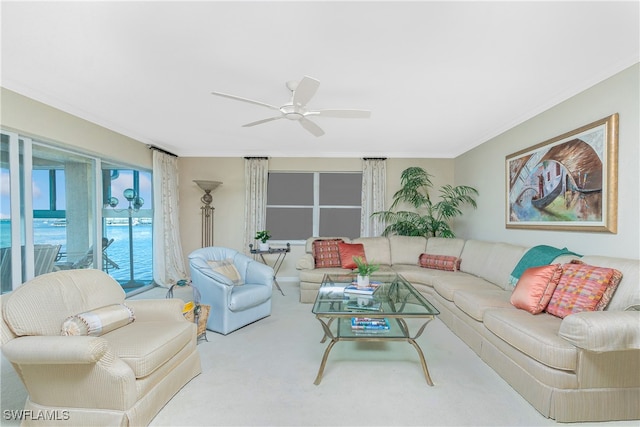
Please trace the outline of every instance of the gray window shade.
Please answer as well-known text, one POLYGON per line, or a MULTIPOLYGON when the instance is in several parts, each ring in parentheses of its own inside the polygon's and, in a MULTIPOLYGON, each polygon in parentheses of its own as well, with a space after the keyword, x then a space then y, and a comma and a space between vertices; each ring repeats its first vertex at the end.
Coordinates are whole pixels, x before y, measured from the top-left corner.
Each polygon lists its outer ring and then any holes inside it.
POLYGON ((267 207, 266 220, 266 228, 270 231, 273 240, 303 240, 310 236, 313 229, 313 208, 287 208, 267 207))
POLYGON ((307 173, 269 173, 267 200, 267 205, 288 205, 313 206, 313 174, 307 173))
POLYGON ((358 237, 360 232, 362 174, 355 172, 291 172, 270 172, 269 176, 267 200, 266 227, 272 235, 272 240, 304 240, 314 235, 327 236, 343 236, 353 238, 358 237))
POLYGON ((320 236, 338 236, 352 238, 358 238, 360 234, 361 208, 320 208, 319 233, 320 236))
POLYGON ((362 173, 321 173, 319 177, 320 181, 319 192, 319 205, 353 206, 361 204, 362 178, 362 173))

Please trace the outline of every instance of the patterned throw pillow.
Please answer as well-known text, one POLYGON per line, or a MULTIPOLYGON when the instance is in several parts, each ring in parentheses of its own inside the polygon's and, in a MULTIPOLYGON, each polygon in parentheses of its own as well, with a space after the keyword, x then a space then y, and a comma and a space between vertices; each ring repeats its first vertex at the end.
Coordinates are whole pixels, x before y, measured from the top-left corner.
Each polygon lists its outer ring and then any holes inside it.
POLYGON ((457 257, 453 256, 439 255, 435 255, 424 253, 419 256, 419 265, 424 268, 436 269, 450 271, 458 271, 460 267, 461 259, 457 257))
MULTIPOLYGON (((616 269, 611 269, 613 270, 613 274, 608 286, 605 290, 601 299, 596 306, 595 311, 603 311, 608 305, 614 293, 622 279, 623 273, 616 269)), ((585 264, 582 260, 572 260, 571 263, 574 264, 585 264)))
POLYGON ((345 242, 341 239, 329 239, 325 240, 315 240, 312 245, 312 254, 315 261, 315 267, 320 268, 341 267, 340 256, 338 244, 345 242))
POLYGON ((562 266, 558 264, 527 268, 522 274, 510 298, 511 304, 518 308, 525 310, 533 314, 541 313, 547 306, 558 284, 563 271, 562 266))
POLYGON ((558 285, 546 309, 547 313, 563 318, 570 314, 585 311, 594 311, 602 297, 613 276, 614 270, 610 268, 605 268, 592 266, 585 264, 570 263, 564 265, 562 274, 558 285))
POLYGON ((230 258, 220 261, 207 261, 211 269, 225 276, 231 280, 234 286, 238 286, 243 285, 242 278, 239 272, 235 266, 232 259, 230 258))
POLYGON ((364 249, 364 245, 360 243, 354 244, 342 243, 338 243, 339 250, 341 263, 341 267, 347 269, 353 269, 358 268, 354 260, 353 262, 353 257, 360 257, 365 263, 367 262, 364 249))
POLYGON ((134 321, 135 317, 133 310, 124 304, 114 304, 90 311, 77 314, 69 317, 63 322, 61 330, 61 335, 66 336, 76 336, 80 335, 87 336, 100 336, 126 325, 134 321))

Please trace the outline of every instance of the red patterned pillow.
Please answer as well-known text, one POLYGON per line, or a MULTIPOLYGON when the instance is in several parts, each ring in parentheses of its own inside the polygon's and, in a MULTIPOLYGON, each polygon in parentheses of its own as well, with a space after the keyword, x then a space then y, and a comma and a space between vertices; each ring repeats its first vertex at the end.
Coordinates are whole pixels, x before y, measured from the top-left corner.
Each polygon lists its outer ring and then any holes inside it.
POLYGON ((312 254, 314 258, 316 268, 320 268, 341 267, 340 256, 338 244, 345 242, 341 239, 329 239, 325 240, 315 240, 312 245, 312 254))
POLYGON ((519 279, 509 301, 517 308, 523 309, 533 314, 537 314, 542 312, 548 304, 557 286, 563 271, 561 264, 553 264, 536 267, 532 267, 525 270, 519 279))
POLYGON ((604 268, 592 266, 585 264, 570 263, 563 266, 563 272, 558 285, 546 309, 547 313, 563 318, 570 314, 585 311, 594 311, 602 297, 612 278, 614 270, 610 268, 604 268))
POLYGON ((357 268, 357 264, 353 261, 353 257, 360 257, 366 263, 366 258, 364 249, 364 245, 360 243, 354 244, 342 243, 338 243, 339 253, 340 253, 341 267, 347 269, 353 269, 357 268))
POLYGON ((424 268, 436 269, 450 271, 458 271, 460 268, 461 259, 457 257, 453 256, 439 255, 433 255, 424 253, 419 256, 419 265, 424 268))

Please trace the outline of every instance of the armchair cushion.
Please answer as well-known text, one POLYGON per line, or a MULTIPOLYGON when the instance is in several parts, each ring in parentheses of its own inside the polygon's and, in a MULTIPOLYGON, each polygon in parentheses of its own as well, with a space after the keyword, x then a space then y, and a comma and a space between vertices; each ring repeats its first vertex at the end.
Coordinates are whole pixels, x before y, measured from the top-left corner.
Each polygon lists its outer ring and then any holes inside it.
POLYGON ((133 310, 125 304, 113 304, 104 307, 71 316, 64 321, 62 325, 61 335, 67 336, 72 335, 83 335, 100 336, 135 321, 135 316, 133 310))
POLYGON ((179 351, 192 342, 194 324, 185 320, 180 322, 162 322, 158 321, 142 322, 135 322, 124 328, 117 329, 103 336, 108 341, 114 353, 132 369, 136 378, 143 378, 152 373, 166 362, 176 355, 179 351))
POLYGON ((221 274, 225 276, 230 279, 235 286, 239 286, 244 284, 241 275, 236 267, 232 258, 228 258, 223 260, 211 260, 207 261, 212 270, 221 274))

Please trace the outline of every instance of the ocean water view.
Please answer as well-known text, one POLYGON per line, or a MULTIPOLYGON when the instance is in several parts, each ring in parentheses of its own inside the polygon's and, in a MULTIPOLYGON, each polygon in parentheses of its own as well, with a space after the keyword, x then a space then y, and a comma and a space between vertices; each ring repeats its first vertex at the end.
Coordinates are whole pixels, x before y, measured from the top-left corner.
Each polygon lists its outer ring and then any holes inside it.
MULTIPOLYGON (((104 237, 114 242, 105 250, 106 256, 120 268, 115 268, 103 266, 104 270, 128 290, 132 287, 137 287, 151 283, 153 279, 152 266, 152 251, 153 237, 151 219, 144 218, 136 219, 132 228, 133 236, 133 268, 136 285, 130 286, 129 232, 128 221, 108 223, 104 229, 104 237)), ((48 244, 61 245, 60 253, 66 254, 66 227, 64 221, 52 219, 34 219, 34 244, 48 244)), ((11 247, 10 220, 2 219, 0 223, 0 247, 11 247)), ((74 261, 63 258, 59 261, 74 261)))

